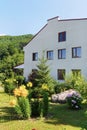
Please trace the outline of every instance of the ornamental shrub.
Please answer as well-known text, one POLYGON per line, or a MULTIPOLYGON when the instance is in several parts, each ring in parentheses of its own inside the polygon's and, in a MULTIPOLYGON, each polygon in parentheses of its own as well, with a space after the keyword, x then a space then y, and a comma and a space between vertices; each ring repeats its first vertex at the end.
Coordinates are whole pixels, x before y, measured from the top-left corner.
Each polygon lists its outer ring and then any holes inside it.
POLYGON ((47 116, 48 112, 49 105, 48 96, 48 92, 44 92, 43 95, 43 103, 42 112, 43 116, 47 116))
POLYGON ((4 88, 5 93, 13 94, 13 89, 14 91, 15 86, 10 84, 11 85, 5 85, 4 88))
POLYGON ((40 100, 36 98, 34 99, 32 99, 31 102, 31 117, 40 117, 41 113, 41 108, 42 104, 40 100))
POLYGON ((77 109, 81 109, 82 98, 81 97, 78 93, 73 93, 75 94, 69 94, 67 97, 67 103, 69 107, 69 108, 79 110, 77 109))
POLYGON ((18 104, 14 107, 15 111, 18 116, 18 118, 24 119, 28 119, 30 116, 31 111, 29 101, 26 97, 18 97, 17 102, 18 100, 18 104))
POLYGON ((28 119, 30 117, 31 113, 30 105, 29 101, 27 97, 28 95, 28 91, 24 85, 20 85, 22 86, 19 86, 19 88, 15 88, 13 92, 14 92, 14 94, 17 98, 17 103, 15 106, 15 101, 11 101, 10 104, 14 106, 14 109, 16 114, 18 118, 24 119, 28 119))
POLYGON ((33 88, 32 94, 32 98, 40 98, 42 96, 41 93, 41 89, 39 88, 35 88, 34 90, 33 88))
POLYGON ((80 74, 76 75, 78 74, 72 75, 74 74, 70 74, 66 76, 65 79, 65 83, 70 84, 71 88, 76 90, 81 94, 83 98, 87 100, 87 80, 80 74))
POLYGON ((57 82, 54 86, 54 90, 56 94, 61 92, 65 92, 64 91, 72 88, 71 84, 66 82, 62 82, 61 84, 61 82, 57 82))
POLYGON ((13 91, 16 87, 16 79, 12 78, 8 78, 10 79, 6 79, 4 83, 4 90, 6 93, 13 94, 13 91))
POLYGON ((23 83, 24 85, 25 79, 23 76, 19 75, 17 75, 16 78, 18 86, 22 85, 23 83))

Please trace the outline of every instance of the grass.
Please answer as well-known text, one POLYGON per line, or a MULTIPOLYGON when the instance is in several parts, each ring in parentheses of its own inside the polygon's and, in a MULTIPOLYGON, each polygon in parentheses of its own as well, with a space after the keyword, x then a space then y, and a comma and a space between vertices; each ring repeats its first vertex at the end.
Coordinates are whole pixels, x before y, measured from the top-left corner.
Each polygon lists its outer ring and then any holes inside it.
POLYGON ((72 110, 68 109, 67 105, 65 104, 54 104, 50 103, 49 113, 47 118, 46 119, 44 118, 36 118, 38 119, 33 118, 28 120, 17 120, 15 119, 13 113, 12 115, 12 111, 10 114, 9 111, 11 111, 11 109, 9 105, 10 98, 11 100, 13 97, 6 94, 2 91, 0 93, 0 130, 32 130, 34 128, 37 130, 86 130, 87 124, 86 126, 87 122, 87 116, 86 118, 85 113, 87 108, 87 104, 83 104, 83 106, 81 110, 75 111, 77 110, 72 110), (84 124, 86 125, 84 129, 82 129, 83 125, 84 124))

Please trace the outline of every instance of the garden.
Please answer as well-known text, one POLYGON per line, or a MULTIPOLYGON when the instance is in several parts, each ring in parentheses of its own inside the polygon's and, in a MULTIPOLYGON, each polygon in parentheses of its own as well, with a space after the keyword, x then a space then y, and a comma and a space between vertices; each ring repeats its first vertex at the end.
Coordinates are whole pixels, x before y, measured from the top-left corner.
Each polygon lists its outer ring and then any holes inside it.
POLYGON ((69 75, 65 77, 65 81, 61 83, 54 80, 50 75, 50 70, 48 65, 46 64, 47 60, 46 60, 43 55, 37 66, 38 69, 29 74, 29 80, 27 81, 21 76, 17 77, 13 75, 13 76, 8 78, 3 81, 1 81, 0 94, 0 129, 3 130, 53 130, 87 130, 87 81, 80 74, 76 75, 69 74, 69 75), (65 102, 53 102, 52 99, 52 95, 55 94, 59 94, 66 91, 71 89, 76 91, 75 92, 77 93, 69 94, 68 94, 65 100, 65 102))

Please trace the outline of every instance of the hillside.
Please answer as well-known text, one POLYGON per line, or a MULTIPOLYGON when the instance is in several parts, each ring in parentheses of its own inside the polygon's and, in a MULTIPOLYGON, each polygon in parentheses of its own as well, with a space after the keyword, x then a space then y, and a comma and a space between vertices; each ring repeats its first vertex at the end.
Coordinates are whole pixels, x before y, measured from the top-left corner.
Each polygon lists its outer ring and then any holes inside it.
POLYGON ((6 78, 12 76, 12 72, 14 71, 14 66, 18 65, 22 63, 23 63, 24 59, 23 47, 33 38, 33 35, 31 34, 26 34, 28 35, 13 36, 0 36, 0 79, 3 79, 3 75, 5 79, 6 78))

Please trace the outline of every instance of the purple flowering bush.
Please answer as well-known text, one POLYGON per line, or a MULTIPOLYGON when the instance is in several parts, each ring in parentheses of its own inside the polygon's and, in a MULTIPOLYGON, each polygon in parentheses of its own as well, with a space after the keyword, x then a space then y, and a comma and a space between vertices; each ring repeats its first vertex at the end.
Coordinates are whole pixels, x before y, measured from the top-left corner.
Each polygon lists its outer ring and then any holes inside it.
POLYGON ((81 109, 82 102, 82 98, 81 97, 78 93, 73 93, 75 94, 69 94, 67 97, 67 103, 69 107, 69 108, 79 110, 77 109, 81 109))

